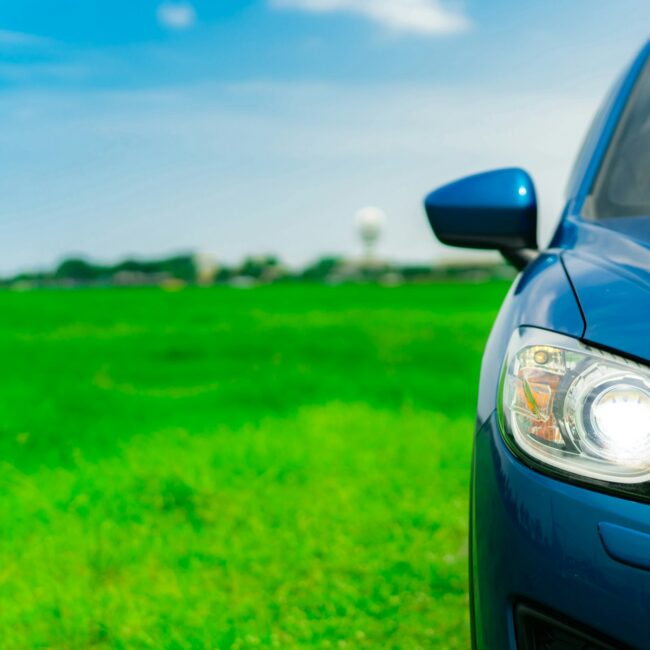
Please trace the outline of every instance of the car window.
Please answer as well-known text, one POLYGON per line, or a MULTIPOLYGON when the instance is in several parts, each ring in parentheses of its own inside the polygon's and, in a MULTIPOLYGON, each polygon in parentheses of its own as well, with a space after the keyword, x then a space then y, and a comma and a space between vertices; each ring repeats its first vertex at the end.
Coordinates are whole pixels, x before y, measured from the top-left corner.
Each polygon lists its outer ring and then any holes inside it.
POLYGON ((598 219, 638 216, 650 216, 650 65, 646 65, 637 83, 617 128, 602 166, 584 208, 584 215, 589 218, 598 219))

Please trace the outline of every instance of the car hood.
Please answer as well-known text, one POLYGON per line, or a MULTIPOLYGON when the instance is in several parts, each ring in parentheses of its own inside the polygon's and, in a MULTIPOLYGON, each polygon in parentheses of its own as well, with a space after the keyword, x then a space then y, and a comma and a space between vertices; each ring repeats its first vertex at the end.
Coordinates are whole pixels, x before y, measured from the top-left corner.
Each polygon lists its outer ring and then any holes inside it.
MULTIPOLYGON (((626 228, 616 229, 589 224, 582 227, 573 247, 563 254, 563 262, 573 285, 585 320, 584 340, 650 363, 650 245, 648 235, 649 230, 643 229, 644 237, 626 228)), ((650 228, 650 222, 645 223, 650 228)))

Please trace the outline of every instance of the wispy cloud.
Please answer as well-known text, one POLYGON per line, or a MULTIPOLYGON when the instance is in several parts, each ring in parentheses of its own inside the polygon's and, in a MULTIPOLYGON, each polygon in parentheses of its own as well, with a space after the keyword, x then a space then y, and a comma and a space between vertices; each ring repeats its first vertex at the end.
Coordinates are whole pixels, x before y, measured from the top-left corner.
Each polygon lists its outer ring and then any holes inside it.
POLYGON ((516 164, 532 172, 543 200, 540 233, 544 242, 552 233, 563 206, 563 190, 570 163, 594 106, 594 96, 455 86, 446 88, 424 83, 331 84, 264 82, 185 85, 122 91, 5 91, 0 107, 0 191, 3 200, 0 224, 2 240, 10 243, 0 259, 0 272, 55 260, 68 251, 83 251, 96 258, 119 257, 136 251, 144 255, 179 249, 209 250, 228 263, 254 252, 276 251, 291 263, 302 263, 329 250, 356 255, 353 216, 360 206, 374 203, 389 213, 383 252, 390 258, 421 261, 449 255, 435 245, 421 206, 421 196, 437 185, 467 173, 516 164))
POLYGON ((470 19, 458 8, 452 8, 446 5, 440 0, 270 0, 271 6, 278 9, 292 9, 318 13, 344 12, 356 14, 395 30, 428 35, 438 35, 462 32, 470 27, 470 19))
POLYGON ((54 62, 46 63, 40 62, 18 63, 0 63, 0 81, 11 82, 17 84, 41 84, 49 82, 71 82, 85 80, 91 76, 92 70, 88 67, 80 63, 72 63, 54 62))
POLYGON ((34 46, 45 45, 51 43, 49 39, 39 36, 22 32, 0 29, 0 46, 34 46))
POLYGON ((197 18, 196 11, 193 5, 188 2, 164 2, 158 8, 157 14, 160 24, 169 29, 181 31, 189 29, 195 25, 197 18))

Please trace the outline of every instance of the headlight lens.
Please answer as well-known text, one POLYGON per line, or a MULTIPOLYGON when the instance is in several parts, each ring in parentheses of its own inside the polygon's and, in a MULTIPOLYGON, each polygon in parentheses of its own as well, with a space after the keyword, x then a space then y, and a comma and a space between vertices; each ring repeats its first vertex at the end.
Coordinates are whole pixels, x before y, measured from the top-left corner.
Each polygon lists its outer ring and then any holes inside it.
POLYGON ((650 371, 645 366, 587 346, 571 338, 531 328, 522 328, 514 335, 509 348, 502 379, 501 410, 503 427, 518 448, 537 460, 567 472, 590 478, 616 483, 640 483, 650 480, 650 371))

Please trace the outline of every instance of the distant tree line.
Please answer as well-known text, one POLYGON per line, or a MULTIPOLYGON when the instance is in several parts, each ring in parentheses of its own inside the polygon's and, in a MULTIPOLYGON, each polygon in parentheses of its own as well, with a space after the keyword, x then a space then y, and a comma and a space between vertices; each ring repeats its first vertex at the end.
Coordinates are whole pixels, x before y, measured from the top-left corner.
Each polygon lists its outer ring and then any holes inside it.
POLYGON ((195 281, 196 275, 196 269, 192 256, 182 255, 159 260, 143 261, 132 259, 125 260, 113 265, 100 265, 78 258, 69 259, 62 262, 54 272, 53 277, 59 279, 66 279, 90 282, 113 278, 120 275, 135 274, 146 276, 158 276, 163 275, 189 282, 195 281))
POLYGON ((279 258, 271 255, 246 257, 239 265, 222 265, 204 255, 182 254, 169 257, 148 260, 128 259, 112 264, 101 264, 79 257, 66 259, 50 271, 17 274, 0 281, 0 286, 57 287, 132 285, 136 286, 172 284, 226 284, 245 285, 281 282, 307 282, 336 284, 348 282, 373 282, 391 284, 443 281, 475 281, 514 277, 511 269, 503 264, 466 263, 443 266, 427 265, 402 265, 383 262, 366 263, 348 259, 341 256, 324 256, 300 269, 292 269, 283 264, 279 258))

